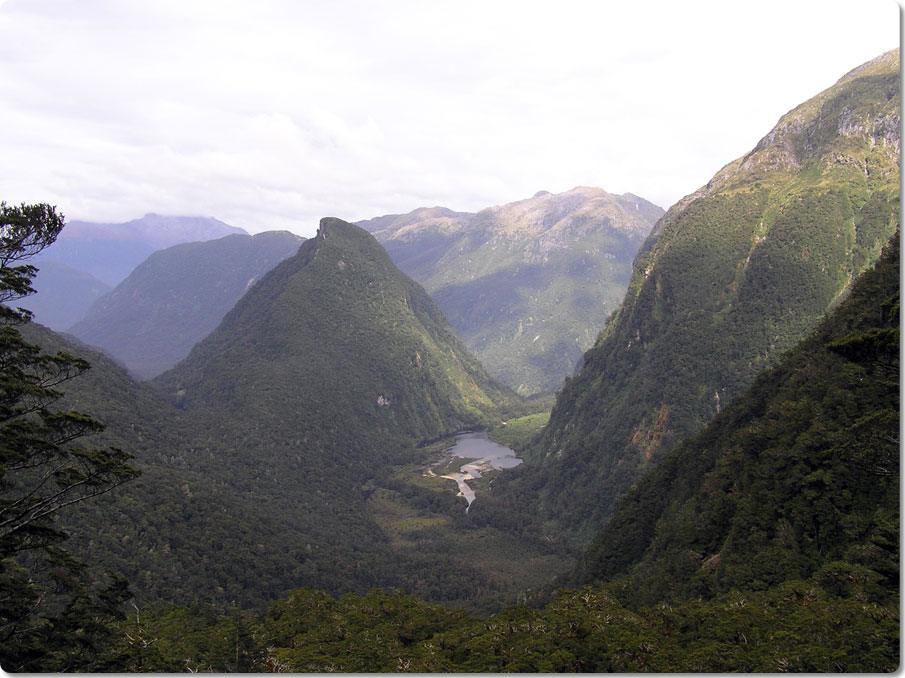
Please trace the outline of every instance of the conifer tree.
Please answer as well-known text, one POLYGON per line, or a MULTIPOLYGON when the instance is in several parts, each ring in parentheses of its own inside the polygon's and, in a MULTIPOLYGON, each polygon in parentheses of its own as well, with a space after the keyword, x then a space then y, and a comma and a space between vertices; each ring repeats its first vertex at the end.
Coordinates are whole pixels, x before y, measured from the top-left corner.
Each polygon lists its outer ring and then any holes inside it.
POLYGON ((96 587, 83 565, 57 546, 67 535, 55 524, 62 510, 106 492, 139 474, 127 463, 131 456, 119 449, 91 449, 74 444, 78 439, 101 431, 104 424, 84 413, 55 410, 54 405, 63 395, 59 386, 89 369, 88 361, 63 353, 48 354, 23 339, 18 327, 32 319, 29 311, 9 305, 34 292, 31 282, 38 269, 25 261, 51 244, 64 226, 63 216, 46 204, 11 206, 0 202, 0 649, 0 664, 6 670, 68 670, 89 665, 93 658, 80 657, 100 630, 99 621, 111 614, 127 594, 123 581, 115 580, 103 590, 96 587), (68 642, 78 636, 78 650, 67 651, 68 642))

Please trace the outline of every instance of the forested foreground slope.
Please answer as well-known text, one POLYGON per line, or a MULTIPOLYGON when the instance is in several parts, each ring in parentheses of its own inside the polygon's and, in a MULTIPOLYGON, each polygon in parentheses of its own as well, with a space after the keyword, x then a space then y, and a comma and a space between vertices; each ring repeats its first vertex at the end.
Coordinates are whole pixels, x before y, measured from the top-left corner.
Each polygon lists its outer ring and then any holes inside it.
POLYGON ((607 522, 619 497, 667 452, 706 423, 751 383, 758 372, 774 364, 844 298, 857 275, 874 262, 899 222, 899 145, 900 87, 898 50, 855 69, 830 88, 785 115, 753 151, 723 168, 706 186, 669 209, 639 253, 626 297, 586 357, 580 373, 561 390, 548 425, 532 449, 534 468, 527 468, 500 495, 538 492, 542 515, 554 529, 567 530, 584 543, 607 522))
MULTIPOLYGON (((337 220, 325 220, 318 236, 255 285, 210 337, 182 364, 153 384, 137 383, 109 359, 35 324, 25 328, 27 339, 49 351, 63 350, 89 359, 93 368, 67 385, 64 406, 90 412, 108 427, 91 442, 129 450, 142 476, 62 517, 73 553, 127 577, 139 602, 174 600, 259 607, 302 584, 336 594, 379 586, 403 586, 432 599, 482 606, 496 596, 516 594, 508 564, 530 558, 532 546, 514 537, 479 532, 488 553, 473 555, 480 544, 464 536, 465 502, 455 497, 455 483, 438 479, 429 489, 396 477, 399 464, 411 466, 410 478, 427 453, 416 448, 417 443, 465 428, 489 425, 528 410, 517 395, 492 381, 466 352, 427 293, 394 267, 378 243, 361 229, 337 220)), ((541 548, 535 555, 544 562, 553 561, 541 548)))
POLYGON ((700 433, 681 444, 627 494, 609 524, 595 540, 573 578, 577 584, 621 577, 626 597, 650 604, 664 598, 710 596, 737 588, 765 589, 789 579, 820 577, 839 594, 859 591, 893 604, 898 597, 899 467, 899 235, 874 270, 864 273, 847 300, 776 367, 760 375, 753 385, 700 433))
POLYGON ((263 614, 238 611, 221 616, 210 610, 172 606, 130 616, 114 631, 107 659, 118 670, 176 671, 185 669, 222 671, 459 672, 557 671, 622 672, 893 672, 899 663, 899 458, 899 248, 897 236, 874 271, 864 274, 842 306, 704 430, 672 452, 619 505, 615 517, 575 572, 572 584, 595 583, 576 590, 562 590, 542 609, 516 605, 488 618, 472 617, 397 591, 335 597, 303 588, 276 602, 263 614), (117 635, 154 641, 141 649, 117 635))

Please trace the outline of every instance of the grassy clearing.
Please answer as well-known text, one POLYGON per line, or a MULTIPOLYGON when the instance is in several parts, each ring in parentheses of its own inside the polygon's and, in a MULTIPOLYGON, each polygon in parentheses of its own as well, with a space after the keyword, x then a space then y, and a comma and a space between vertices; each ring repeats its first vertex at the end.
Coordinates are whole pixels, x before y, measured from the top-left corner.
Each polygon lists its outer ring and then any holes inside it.
POLYGON ((432 527, 438 527, 448 524, 451 520, 446 516, 434 516, 430 517, 416 516, 415 516, 391 523, 388 527, 392 530, 402 533, 413 532, 432 527))
POLYGON ((504 425, 497 426, 488 432, 488 437, 492 440, 519 452, 525 449, 534 437, 538 433, 547 425, 550 417, 550 411, 534 414, 510 420, 504 425))
MULTIPOLYGON (((572 561, 534 542, 518 537, 492 526, 477 527, 466 517, 464 499, 457 497, 457 483, 439 476, 459 472, 461 467, 475 459, 443 456, 451 441, 440 441, 420 450, 419 459, 398 468, 373 490, 368 500, 369 512, 377 525, 394 547, 419 559, 437 560, 436 577, 451 585, 451 577, 458 577, 456 586, 461 587, 462 595, 444 599, 447 604, 481 613, 489 613, 514 600, 521 591, 536 589, 571 567, 572 561), (436 475, 426 474, 428 468, 436 475), (453 573, 470 573, 464 576, 453 573)), ((501 472, 490 471, 469 483, 479 495, 489 492, 489 483, 501 472)))

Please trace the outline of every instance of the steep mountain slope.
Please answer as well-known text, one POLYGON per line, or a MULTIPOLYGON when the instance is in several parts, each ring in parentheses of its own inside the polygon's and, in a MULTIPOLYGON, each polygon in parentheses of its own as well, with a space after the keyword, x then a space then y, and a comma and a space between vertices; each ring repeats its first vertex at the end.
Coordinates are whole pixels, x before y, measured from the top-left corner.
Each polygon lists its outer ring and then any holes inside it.
POLYGON ((737 588, 765 588, 792 579, 814 577, 838 595, 855 593, 888 598, 898 593, 899 453, 899 240, 897 235, 876 267, 859 278, 849 298, 805 341, 785 355, 777 367, 760 375, 750 389, 698 434, 682 444, 636 484, 587 553, 574 577, 576 584, 624 576, 626 598, 649 605, 667 597, 710 596, 737 588))
POLYGON ((600 189, 581 187, 556 195, 541 191, 531 199, 486 209, 474 214, 455 212, 441 208, 420 209, 406 215, 382 217, 359 223, 384 245, 396 265, 423 284, 441 308, 461 338, 492 375, 524 395, 557 389, 571 373, 584 350, 590 347, 607 314, 619 303, 627 286, 634 255, 663 210, 632 194, 614 196, 600 189))
POLYGON ((473 617, 397 591, 334 597, 302 588, 271 604, 264 614, 167 606, 123 622, 111 670, 171 672, 180 670, 317 672, 641 672, 893 672, 899 664, 898 487, 899 443, 899 242, 896 236, 877 265, 858 279, 849 298, 805 341, 784 356, 778 367, 761 374, 751 388, 697 435, 682 444, 636 484, 569 583, 597 582, 576 590, 563 590, 543 608, 514 605, 493 616, 473 617), (126 645, 138 630, 156 639, 153 647, 138 656, 126 645))
MULTIPOLYGON (((280 567, 265 559, 254 571, 268 588, 304 585, 340 592, 381 585, 440 591, 452 596, 463 595, 480 580, 467 566, 452 572, 449 554, 435 553, 434 545, 401 552, 374 521, 368 501, 375 489, 388 483, 395 488, 392 465, 422 459, 416 443, 462 429, 497 422, 523 407, 516 395, 492 381, 467 352, 423 289, 396 269, 380 245, 364 230, 336 219, 324 219, 317 236, 303 243, 296 255, 280 263, 249 290, 210 335, 196 345, 184 361, 151 382, 181 408, 193 432, 190 468, 239 497, 254 499, 255 506, 278 522, 280 527, 260 542, 266 552, 285 550, 280 567)), ((221 585, 231 596, 247 599, 262 587, 235 582, 221 585)))
POLYGON ((32 282, 37 295, 29 300, 37 321, 57 331, 63 331, 81 319, 93 302, 124 279, 155 250, 184 242, 202 241, 245 232, 212 218, 165 216, 149 214, 140 219, 114 224, 74 221, 68 222, 57 240, 31 261, 40 271, 32 282))
POLYGON ((250 289, 212 334, 197 345, 183 362, 154 382, 184 409, 226 410, 243 416, 277 421, 280 426, 290 425, 298 436, 299 412, 329 428, 349 423, 336 421, 336 411, 355 418, 359 428, 374 435, 376 448, 381 434, 403 435, 412 440, 426 439, 499 418, 502 404, 515 404, 515 396, 489 379, 476 361, 467 354, 438 309, 421 287, 399 272, 374 238, 354 225, 330 218, 322 220, 317 237, 304 243, 297 255, 281 263, 250 289))
POLYGON ((582 370, 560 393, 549 424, 532 450, 537 467, 518 482, 538 488, 544 517, 586 539, 610 517, 618 497, 648 468, 679 441, 697 430, 817 324, 822 315, 844 298, 854 277, 872 263, 897 226, 899 215, 899 133, 900 88, 897 50, 852 71, 829 89, 784 116, 752 152, 722 169, 709 184, 670 209, 642 248, 624 301, 584 360, 582 370))
POLYGON ((111 292, 95 302, 82 319, 67 331, 81 340, 103 349, 141 379, 151 378, 173 366, 187 355, 194 344, 213 330, 246 290, 267 271, 296 252, 303 239, 289 232, 265 232, 253 236, 238 234, 204 242, 185 243, 155 252, 111 292))
MULTIPOLYGON (((23 328, 24 338, 49 353, 61 351, 90 360, 91 370, 62 386, 65 394, 59 406, 90 413, 108 426, 103 433, 84 439, 81 444, 93 447, 116 446, 135 456, 131 463, 143 475, 109 493, 77 506, 60 520, 61 527, 71 535, 65 546, 75 554, 100 569, 125 575, 140 605, 156 600, 208 601, 222 606, 236 600, 251 606, 278 596, 291 586, 307 581, 329 584, 329 577, 303 574, 302 561, 321 568, 333 557, 338 564, 348 562, 349 545, 325 543, 320 562, 304 552, 307 534, 295 528, 259 498, 238 492, 209 469, 218 465, 216 459, 200 458, 193 425, 152 387, 137 382, 107 357, 34 323, 23 328)), ((354 574, 337 573, 333 578, 353 588, 359 580, 354 574)))
POLYGON ((52 260, 40 261, 40 268, 33 281, 33 287, 38 291, 28 298, 28 308, 33 312, 35 321, 58 331, 66 329, 82 318, 94 302, 112 289, 109 285, 99 280, 90 274, 52 260))

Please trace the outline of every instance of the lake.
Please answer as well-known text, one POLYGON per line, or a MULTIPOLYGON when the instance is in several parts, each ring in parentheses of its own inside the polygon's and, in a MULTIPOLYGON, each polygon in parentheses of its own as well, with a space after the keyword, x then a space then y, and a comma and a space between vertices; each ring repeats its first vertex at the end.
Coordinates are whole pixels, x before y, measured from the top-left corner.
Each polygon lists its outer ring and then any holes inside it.
POLYGON ((459 467, 459 472, 449 473, 440 477, 453 480, 457 483, 460 493, 467 501, 466 513, 475 498, 475 492, 467 482, 481 477, 483 473, 493 470, 499 470, 515 467, 523 462, 513 450, 490 440, 484 432, 468 432, 455 435, 456 445, 444 451, 442 459, 433 466, 448 465, 451 458, 459 458, 471 460, 459 467))

